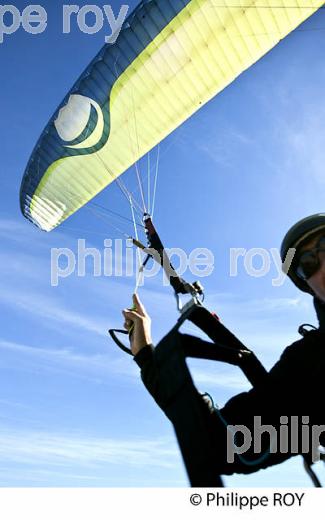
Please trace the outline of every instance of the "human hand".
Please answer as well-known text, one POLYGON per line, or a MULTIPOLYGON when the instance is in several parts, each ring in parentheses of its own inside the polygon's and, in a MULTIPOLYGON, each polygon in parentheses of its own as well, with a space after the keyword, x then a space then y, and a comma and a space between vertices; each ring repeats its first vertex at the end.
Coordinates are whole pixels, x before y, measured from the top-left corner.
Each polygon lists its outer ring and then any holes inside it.
POLYGON ((151 334, 151 320, 139 298, 135 293, 133 299, 134 308, 132 310, 128 309, 124 309, 122 312, 125 319, 124 327, 128 330, 130 330, 132 326, 132 331, 130 339, 131 343, 131 349, 134 356, 145 346, 152 343, 151 334))

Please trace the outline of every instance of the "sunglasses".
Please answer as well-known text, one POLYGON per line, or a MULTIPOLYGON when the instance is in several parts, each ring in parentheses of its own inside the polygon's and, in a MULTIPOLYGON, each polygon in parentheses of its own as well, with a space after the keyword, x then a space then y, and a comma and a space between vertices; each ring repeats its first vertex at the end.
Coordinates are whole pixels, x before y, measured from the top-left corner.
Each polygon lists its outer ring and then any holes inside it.
POLYGON ((304 251, 298 258, 295 268, 295 272, 300 279, 304 280, 309 279, 312 275, 316 273, 320 267, 323 260, 325 260, 325 236, 322 236, 317 243, 315 247, 309 250, 304 251))

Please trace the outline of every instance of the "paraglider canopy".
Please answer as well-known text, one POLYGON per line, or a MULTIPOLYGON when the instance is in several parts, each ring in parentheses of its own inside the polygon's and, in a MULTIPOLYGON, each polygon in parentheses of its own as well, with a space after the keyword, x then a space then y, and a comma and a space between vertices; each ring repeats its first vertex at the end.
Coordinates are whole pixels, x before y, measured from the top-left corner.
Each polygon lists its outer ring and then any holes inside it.
POLYGON ((323 0, 314 0, 306 5, 305 0, 227 0, 216 3, 210 0, 144 0, 127 19, 115 44, 104 46, 67 95, 44 130, 32 154, 22 182, 20 202, 23 215, 46 232, 52 230, 116 179, 131 205, 144 212, 148 211, 144 199, 140 176, 137 172, 141 197, 140 205, 125 187, 119 176, 244 71, 264 55, 322 5, 323 0))

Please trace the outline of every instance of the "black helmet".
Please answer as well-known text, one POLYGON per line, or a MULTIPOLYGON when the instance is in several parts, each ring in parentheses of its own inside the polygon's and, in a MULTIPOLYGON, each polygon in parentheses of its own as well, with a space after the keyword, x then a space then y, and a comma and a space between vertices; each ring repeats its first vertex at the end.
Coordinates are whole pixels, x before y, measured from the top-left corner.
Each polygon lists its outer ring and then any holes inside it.
MULTIPOLYGON (((299 221, 289 229, 283 240, 281 247, 281 255, 282 263, 284 263, 287 254, 290 248, 294 248, 296 249, 301 246, 306 241, 312 239, 315 234, 322 230, 325 230, 325 213, 321 213, 317 214, 314 214, 299 221)), ((296 275, 293 268, 294 264, 294 259, 287 274, 296 286, 303 291, 313 294, 307 283, 296 275)))

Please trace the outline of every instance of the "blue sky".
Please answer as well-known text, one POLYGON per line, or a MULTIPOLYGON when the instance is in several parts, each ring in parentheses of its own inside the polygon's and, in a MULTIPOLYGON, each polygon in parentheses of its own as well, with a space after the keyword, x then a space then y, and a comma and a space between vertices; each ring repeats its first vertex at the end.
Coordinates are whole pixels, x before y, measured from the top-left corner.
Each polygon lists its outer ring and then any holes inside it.
MULTIPOLYGON (((1 85, 0 141, 1 145, 0 275, 0 486, 88 486, 115 487, 144 486, 186 486, 187 480, 171 426, 142 386, 137 365, 111 343, 106 332, 109 327, 121 324, 121 309, 129 305, 134 283, 131 278, 92 276, 91 262, 87 266, 87 276, 81 278, 74 274, 52 287, 50 283, 51 248, 69 248, 76 252, 78 238, 85 238, 87 246, 102 250, 105 238, 121 238, 109 224, 84 208, 51 234, 41 233, 21 216, 19 208, 19 188, 24 169, 34 145, 46 123, 73 83, 102 45, 107 29, 92 37, 74 29, 70 35, 61 35, 61 2, 43 2, 50 19, 44 35, 32 36, 21 30, 6 39, 0 47, 1 85)), ((322 9, 162 143, 155 217, 155 222, 166 245, 190 251, 198 247, 208 248, 216 255, 214 272, 203 281, 206 288, 206 305, 217 312, 225 323, 256 353, 268 369, 277 360, 285 346, 298 339, 297 328, 303 322, 316 323, 311 297, 298 292, 288 280, 280 287, 271 286, 277 272, 273 263, 267 276, 250 277, 241 263, 237 277, 229 277, 229 248, 278 248, 285 231, 299 218, 324 210, 325 116, 324 95, 325 73, 325 13, 322 9)), ((190 361, 193 377, 199 389, 211 393, 220 406, 238 392, 250 388, 244 377, 237 369, 214 363, 190 361)), ((157 279, 147 281, 140 294, 152 318, 154 340, 158 341, 178 318, 172 292, 157 279)), ((310 486, 299 458, 247 477, 234 476, 224 479, 228 486, 310 486)), ((122 201, 117 189, 99 194, 96 202, 120 213, 122 201)), ((110 2, 116 12, 121 3, 110 2)), ((22 9, 28 2, 15 2, 22 9)))

